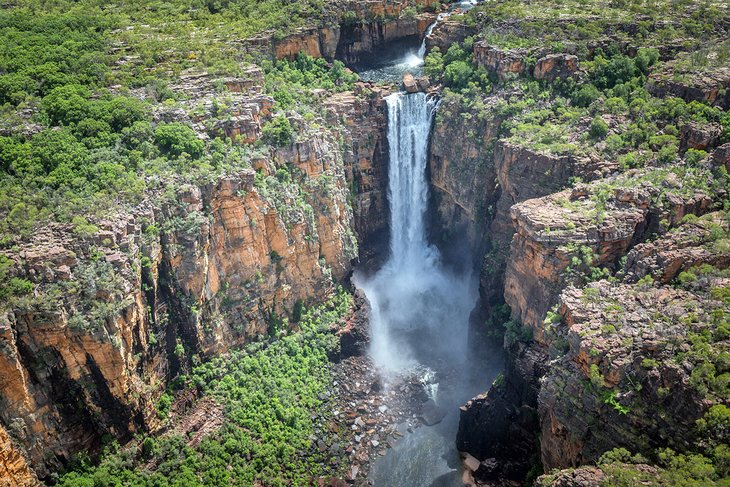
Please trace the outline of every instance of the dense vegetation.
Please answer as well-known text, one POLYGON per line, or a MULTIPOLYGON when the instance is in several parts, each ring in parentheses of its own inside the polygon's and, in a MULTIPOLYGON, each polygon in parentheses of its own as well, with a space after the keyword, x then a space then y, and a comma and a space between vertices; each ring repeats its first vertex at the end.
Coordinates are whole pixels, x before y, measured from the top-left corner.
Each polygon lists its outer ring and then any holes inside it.
MULTIPOLYGON (((16 237, 30 235, 35 225, 51 219, 83 226, 88 219, 108 215, 110 202, 116 206, 134 205, 155 190, 159 183, 150 184, 147 177, 171 179, 182 173, 192 181, 241 166, 247 167, 253 154, 268 150, 261 145, 233 146, 230 140, 215 139, 207 143, 188 124, 156 122, 152 112, 153 103, 164 101, 167 107, 185 106, 184 94, 170 91, 164 78, 118 69, 119 57, 107 53, 115 34, 112 28, 120 25, 114 16, 65 13, 36 15, 22 9, 0 11, 0 103, 0 129, 0 205, 2 242, 6 245, 16 237), (131 93, 142 89, 145 100, 131 93)), ((309 89, 341 90, 350 87, 354 79, 339 61, 329 65, 322 60, 300 58, 291 62, 264 63, 267 91, 273 95, 279 115, 264 126, 263 143, 274 146, 285 145, 294 138, 294 133, 283 111, 296 109, 301 113, 311 112, 309 89)))
POLYGON ((325 394, 331 385, 328 354, 336 350, 338 343, 331 330, 350 308, 350 295, 341 291, 329 303, 302 311, 298 331, 268 344, 258 343, 199 365, 187 376, 179 377, 170 391, 163 396, 158 406, 160 415, 167 417, 174 397, 189 395, 190 390, 223 406, 224 419, 220 428, 193 447, 188 438, 175 434, 140 438, 122 449, 115 443, 108 445, 99 465, 93 467, 86 456, 79 457, 70 471, 61 477, 58 486, 160 485, 200 486, 263 485, 309 485, 318 478, 337 474, 340 458, 334 458, 328 449, 317 449, 316 440, 325 437, 323 431, 333 416, 325 394))

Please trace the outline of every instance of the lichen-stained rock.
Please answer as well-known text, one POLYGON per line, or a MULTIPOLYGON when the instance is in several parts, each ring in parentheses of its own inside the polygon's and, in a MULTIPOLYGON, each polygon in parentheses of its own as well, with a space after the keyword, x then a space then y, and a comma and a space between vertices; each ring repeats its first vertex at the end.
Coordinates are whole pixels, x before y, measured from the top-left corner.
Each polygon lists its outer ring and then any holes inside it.
POLYGON ((661 476, 663 470, 655 466, 642 463, 637 464, 613 462, 596 466, 583 466, 579 468, 574 468, 559 470, 539 477, 534 484, 538 487, 598 487, 617 484, 628 478, 636 485, 664 485, 661 476))
POLYGON ((273 42, 274 56, 277 59, 294 59, 300 53, 317 58, 324 57, 327 59, 333 59, 336 51, 336 47, 339 40, 340 32, 339 26, 334 28, 310 29, 300 31, 286 37, 280 41, 273 42))
POLYGON ((715 242, 709 237, 712 231, 728 232, 727 220, 718 213, 710 213, 695 221, 688 221, 672 231, 663 239, 638 244, 628 253, 625 267, 626 281, 635 282, 648 275, 654 280, 667 285, 681 273, 701 264, 708 264, 720 268, 730 267, 730 250, 723 252, 718 250, 723 241, 715 242))
POLYGON ((730 171, 730 143, 727 143, 720 146, 714 151, 712 161, 714 165, 719 166, 725 166, 726 170, 730 171))
MULTIPOLYGON (((80 448, 93 449, 98 446, 101 430, 123 439, 143 426, 153 427, 156 419, 147 387, 155 389, 156 383, 168 368, 158 360, 159 349, 150 345, 152 311, 148 310, 139 261, 129 256, 139 256, 142 248, 142 227, 133 215, 119 215, 116 221, 101 223, 98 235, 88 240, 73 237, 72 227, 53 224, 41 232, 24 248, 8 255, 15 263, 11 272, 33 283, 33 293, 5 305, 0 322, 0 419, 40 477, 44 477, 80 448), (148 352, 137 355, 141 349, 148 352)), ((149 245, 150 266, 156 266, 156 245, 149 245)), ((137 219, 153 217, 148 208, 140 207, 137 219)))
POLYGON ((704 126, 700 126, 691 123, 682 126, 680 129, 680 151, 685 151, 690 148, 698 150, 710 150, 717 146, 720 140, 722 133, 722 127, 718 124, 708 124, 704 126))
POLYGON ((474 44, 473 49, 474 62, 477 66, 485 69, 489 72, 496 74, 500 80, 504 81, 511 76, 517 76, 526 72, 527 68, 526 59, 529 52, 525 49, 521 49, 503 50, 489 44, 485 41, 479 41, 474 44))
POLYGON ((536 480, 536 485, 543 487, 601 487, 606 479, 606 474, 600 468, 588 466, 575 469, 568 469, 548 475, 543 475, 536 480))
MULTIPOLYGON (((644 173, 627 173, 612 182, 600 181, 513 206, 511 212, 516 231, 511 245, 505 280, 505 300, 512 308, 513 316, 519 318, 522 324, 533 329, 537 340, 542 341, 542 322, 549 308, 554 305, 560 291, 564 286, 565 272, 582 247, 591 253, 591 266, 598 269, 615 264, 619 258, 658 227, 663 220, 665 225, 677 225, 687 213, 704 214, 713 208, 712 194, 704 190, 656 184, 655 179, 664 175, 663 171, 644 173), (631 179, 642 181, 643 177, 643 183, 627 183, 631 179)), ((671 176, 666 176, 665 182, 671 180, 671 176)))
POLYGON ((705 73, 690 73, 683 75, 679 81, 675 75, 670 62, 666 70, 651 74, 647 81, 647 90, 653 95, 659 97, 675 96, 688 102, 695 101, 705 102, 709 104, 718 106, 726 110, 730 108, 730 68, 724 67, 705 73))
POLYGON ((474 35, 476 31, 475 27, 466 24, 466 23, 446 19, 448 20, 439 21, 433 29, 430 36, 425 39, 426 43, 426 47, 429 51, 434 48, 438 48, 444 54, 452 44, 463 42, 467 37, 474 35))
POLYGON ((369 0, 365 2, 353 0, 334 2, 329 6, 329 12, 317 23, 296 30, 281 38, 270 32, 237 41, 243 51, 274 59, 294 59, 300 53, 315 57, 322 57, 330 61, 338 59, 350 64, 356 64, 387 42, 411 38, 420 38, 437 15, 429 12, 442 8, 437 0, 408 0, 404 1, 384 0, 369 0), (408 7, 426 11, 413 17, 403 14, 408 7))
POLYGON ((540 80, 553 81, 556 79, 566 79, 573 76, 578 70, 578 60, 577 56, 569 54, 550 54, 539 59, 536 63, 533 73, 534 78, 540 80))
POLYGON ((556 356, 543 380, 539 396, 542 462, 547 470, 595 462, 603 452, 619 447, 647 455, 656 449, 668 447, 678 451, 688 451, 704 434, 707 442, 722 431, 700 432, 697 422, 711 406, 728 400, 720 384, 704 372, 708 363, 721 374, 727 371, 720 358, 730 350, 727 335, 717 333, 717 316, 730 313, 729 304, 716 297, 713 290, 730 284, 727 278, 707 276, 706 282, 690 291, 668 287, 655 288, 648 285, 612 284, 606 281, 594 283, 583 289, 569 288, 562 293, 560 311, 563 320, 550 329, 556 356))
MULTIPOLYGON (((263 72, 256 66, 248 66, 243 68, 241 76, 218 79, 206 72, 194 71, 183 73, 177 82, 170 87, 173 91, 186 95, 185 99, 172 108, 164 104, 155 105, 153 109, 153 117, 156 121, 169 122, 180 122, 190 124, 198 133, 200 138, 229 138, 237 143, 248 144, 257 141, 261 136, 262 125, 270 116, 274 101, 272 97, 262 93, 264 83, 263 72)), ((142 93, 137 94, 143 97, 142 93)))

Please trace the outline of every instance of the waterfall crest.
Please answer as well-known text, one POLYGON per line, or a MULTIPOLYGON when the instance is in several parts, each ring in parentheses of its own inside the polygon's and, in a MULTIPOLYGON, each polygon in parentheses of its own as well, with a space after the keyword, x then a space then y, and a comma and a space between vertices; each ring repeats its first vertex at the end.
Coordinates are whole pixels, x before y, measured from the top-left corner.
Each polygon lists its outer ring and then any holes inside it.
POLYGON ((466 339, 469 315, 476 301, 476 285, 472 276, 456 275, 442 267, 438 250, 428 243, 426 233, 426 212, 428 204, 428 182, 426 174, 428 140, 437 100, 422 93, 409 94, 397 93, 387 97, 389 156, 390 254, 387 262, 374 276, 366 278, 356 274, 354 281, 357 286, 364 290, 371 304, 370 328, 371 334, 370 354, 376 365, 386 372, 398 372, 415 365, 428 363, 431 359, 446 358, 457 363, 466 356, 466 339))

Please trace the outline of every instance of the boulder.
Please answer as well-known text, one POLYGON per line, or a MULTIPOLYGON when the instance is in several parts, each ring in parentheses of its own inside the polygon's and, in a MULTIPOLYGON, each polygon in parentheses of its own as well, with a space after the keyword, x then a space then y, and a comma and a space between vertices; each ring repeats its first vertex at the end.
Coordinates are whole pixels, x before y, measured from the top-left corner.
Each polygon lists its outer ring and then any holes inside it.
POLYGON ((463 462, 467 469, 468 469, 473 472, 475 472, 480 466, 480 461, 473 456, 467 453, 464 458, 463 462))
POLYGON ((730 143, 726 143, 718 147, 715 151, 713 155, 713 163, 718 166, 724 165, 727 170, 730 171, 730 143))
POLYGON ((437 424, 443 419, 446 414, 444 410, 437 405, 433 399, 430 399, 422 404, 421 409, 419 416, 421 420, 425 425, 430 426, 437 424))
POLYGON ((690 148, 698 150, 707 150, 713 148, 718 144, 722 132, 722 128, 719 124, 713 123, 702 126, 694 123, 690 123, 680 127, 680 151, 683 152, 690 148))
POLYGON ((411 73, 407 73, 403 76, 402 85, 404 90, 408 93, 415 93, 419 91, 419 88, 415 78, 411 73))
POLYGON ((426 91, 429 89, 430 85, 429 79, 426 77, 418 77, 420 78, 416 78, 416 83, 419 91, 426 91))

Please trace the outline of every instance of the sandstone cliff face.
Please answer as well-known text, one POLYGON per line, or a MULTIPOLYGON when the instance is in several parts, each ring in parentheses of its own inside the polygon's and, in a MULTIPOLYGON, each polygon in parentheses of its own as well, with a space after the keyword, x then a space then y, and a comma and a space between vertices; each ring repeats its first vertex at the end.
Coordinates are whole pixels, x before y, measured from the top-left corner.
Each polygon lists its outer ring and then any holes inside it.
POLYGON ((410 40, 415 46, 419 43, 429 25, 436 19, 436 15, 425 13, 412 18, 405 18, 383 23, 358 23, 342 26, 340 38, 337 48, 336 57, 349 65, 365 64, 378 59, 380 55, 379 50, 389 43, 401 40, 410 40))
POLYGON ((37 485, 38 481, 35 475, 29 467, 26 460, 21 452, 16 447, 4 429, 0 426, 0 450, 2 453, 0 460, 0 484, 9 487, 27 487, 37 485))
POLYGON ((484 251, 485 234, 494 212, 494 206, 499 196, 493 150, 501 121, 492 117, 484 117, 475 110, 460 116, 462 109, 459 99, 447 98, 441 102, 436 115, 432 134, 429 164, 430 178, 435 207, 435 234, 431 240, 447 247, 453 245, 452 239, 465 239, 471 252, 477 257, 484 251))
POLYGON ((678 81, 673 78, 671 74, 661 73, 656 73, 650 76, 647 82, 647 88, 649 92, 658 97, 675 96, 688 101, 699 101, 718 106, 726 110, 730 108, 730 93, 728 89, 730 85, 730 69, 725 68, 706 73, 693 73, 684 76, 685 80, 678 81))
MULTIPOLYGON (((656 230, 661 219, 675 225, 688 213, 701 214, 710 210, 713 204, 711 195, 700 191, 682 195, 668 192, 666 206, 656 201, 662 191, 647 183, 642 187, 632 188, 620 183, 612 188, 608 187, 608 202, 603 204, 590 194, 600 191, 602 182, 591 186, 581 186, 543 198, 528 201, 512 207, 512 215, 517 232, 512 240, 505 281, 505 300, 511 306, 513 315, 524 325, 534 330, 536 340, 541 341, 542 321, 563 287, 565 271, 579 252, 590 252, 590 266, 596 268, 611 267, 632 247, 647 237, 649 232, 656 230)), ((627 182, 630 174, 619 177, 627 182)))
POLYGON ((496 74, 500 80, 504 81, 511 76, 516 76, 524 73, 527 69, 526 59, 528 55, 528 51, 524 49, 503 50, 490 45, 485 41, 479 41, 474 44, 473 51, 475 65, 485 69, 496 74))
POLYGON ((462 22, 450 20, 447 19, 438 23, 434 28, 430 36, 426 38, 426 46, 429 51, 433 48, 437 48, 444 54, 452 44, 462 42, 468 37, 476 34, 476 28, 468 25, 462 22))
MULTIPOLYGON (((358 252, 356 230, 365 241, 382 230, 388 216, 380 216, 385 204, 385 129, 382 94, 361 85, 356 93, 342 93, 325 102, 330 129, 308 130, 302 126, 297 142, 261 154, 246 167, 225 174, 209 182, 153 181, 150 186, 161 188, 133 211, 96 224, 99 230, 87 235, 76 234, 70 225, 52 225, 16 251, 3 252, 13 263, 11 274, 32 281, 34 293, 12 302, 0 316, 0 424, 12 439, 15 448, 4 448, 0 463, 24 479, 23 457, 42 479, 63 465, 78 449, 96 450, 103 434, 110 434, 123 441, 136 432, 158 427, 155 401, 171 377, 190 366, 191 359, 219 352, 297 324, 279 320, 280 316, 293 316, 299 304, 323 300, 347 277, 358 252)), ((202 138, 217 127, 182 110, 161 110, 157 115, 160 120, 185 120, 200 130, 202 138)), ((255 89, 247 91, 245 80, 228 80, 238 92, 226 95, 239 106, 267 99, 255 89)), ((245 115, 246 130, 258 137, 267 113, 260 110, 256 117, 245 115)), ((192 91, 210 82, 194 76, 184 83, 192 91)), ((204 89, 197 100, 205 106, 215 106, 204 89)))
MULTIPOLYGON (((713 209, 713 197, 701 189, 680 188, 670 176, 659 187, 654 177, 631 173, 620 177, 629 179, 614 183, 599 181, 512 206, 511 214, 516 232, 512 241, 506 269, 504 295, 506 302, 511 306, 515 329, 508 331, 504 342, 508 355, 506 374, 486 395, 475 398, 462 408, 457 446, 489 464, 477 473, 485 478, 520 478, 527 467, 530 451, 542 448, 542 462, 548 467, 566 465, 557 458, 573 458, 571 465, 593 460, 606 449, 609 437, 621 438, 615 431, 596 433, 594 423, 573 420, 574 429, 567 433, 552 417, 555 408, 570 401, 572 409, 560 417, 569 422, 568 416, 580 419, 579 408, 588 408, 586 396, 580 392, 581 380, 571 377, 571 389, 551 390, 551 383, 565 389, 566 377, 551 379, 556 364, 550 361, 569 339, 558 339, 545 317, 568 283, 585 279, 586 273, 604 272, 603 267, 617 270, 620 258, 629 252, 625 271, 628 282, 635 282, 643 276, 642 272, 656 272, 656 279, 672 280, 679 271, 702 261, 724 265, 726 257, 700 248, 686 249, 690 242, 696 242, 696 231, 684 239, 675 236, 675 243, 640 244, 649 234, 659 231, 662 225, 676 226, 687 213, 702 214, 713 209), (592 444, 590 454, 582 449, 595 436, 601 436, 605 442, 592 444), (532 432, 539 425, 543 425, 539 440, 532 432), (579 431, 586 435, 579 445, 572 441, 580 437, 579 431), (657 269, 667 264, 666 277, 657 269), (498 425, 485 431, 485 424, 498 425), (670 264, 680 260, 687 265, 670 264)), ((572 364, 578 360, 572 355, 566 362, 572 364)), ((636 439, 626 437, 624 446, 636 439)), ((587 374, 591 366, 580 368, 587 374)))
POLYGON ((388 172, 387 111, 384 97, 390 93, 386 90, 369 84, 358 84, 354 92, 348 92, 337 94, 324 102, 328 109, 327 124, 334 126, 341 126, 341 135, 344 146, 343 161, 347 180, 350 185, 355 229, 361 249, 366 249, 380 241, 387 241, 389 210, 387 198, 388 172))
POLYGON ((377 0, 366 2, 351 2, 338 8, 334 18, 325 26, 302 29, 280 40, 263 38, 245 41, 252 49, 265 52, 270 48, 270 56, 275 59, 294 59, 300 52, 315 57, 323 57, 329 60, 338 59, 350 65, 357 64, 387 43, 407 39, 418 41, 423 35, 428 27, 436 18, 436 14, 424 13, 409 18, 402 14, 407 7, 416 7, 432 10, 438 8, 439 2, 430 0, 415 0, 404 2, 396 2, 388 0, 377 0))
POLYGON ((639 244, 629 253, 624 284, 617 285, 602 281, 581 290, 570 288, 561 294, 559 314, 562 320, 549 330, 556 350, 563 347, 551 365, 540 390, 541 439, 543 463, 547 468, 573 466, 594 461, 605 451, 617 447, 625 447, 648 456, 654 449, 667 446, 679 451, 691 448, 702 434, 719 434, 698 431, 696 422, 711 406, 725 400, 724 394, 701 371, 708 360, 719 373, 727 367, 716 363, 721 354, 730 347, 727 337, 716 333, 706 343, 691 337, 713 327, 719 315, 728 313, 727 304, 711 291, 726 285, 727 281, 718 270, 730 266, 730 251, 711 236, 711 232, 728 231, 726 216, 714 212, 693 223, 686 223, 654 242, 639 244), (683 289, 666 286, 684 271, 701 276, 697 280, 682 284, 683 289), (645 276, 652 276, 655 285, 645 283, 645 276), (705 349, 702 355, 697 354, 698 346, 705 349))

